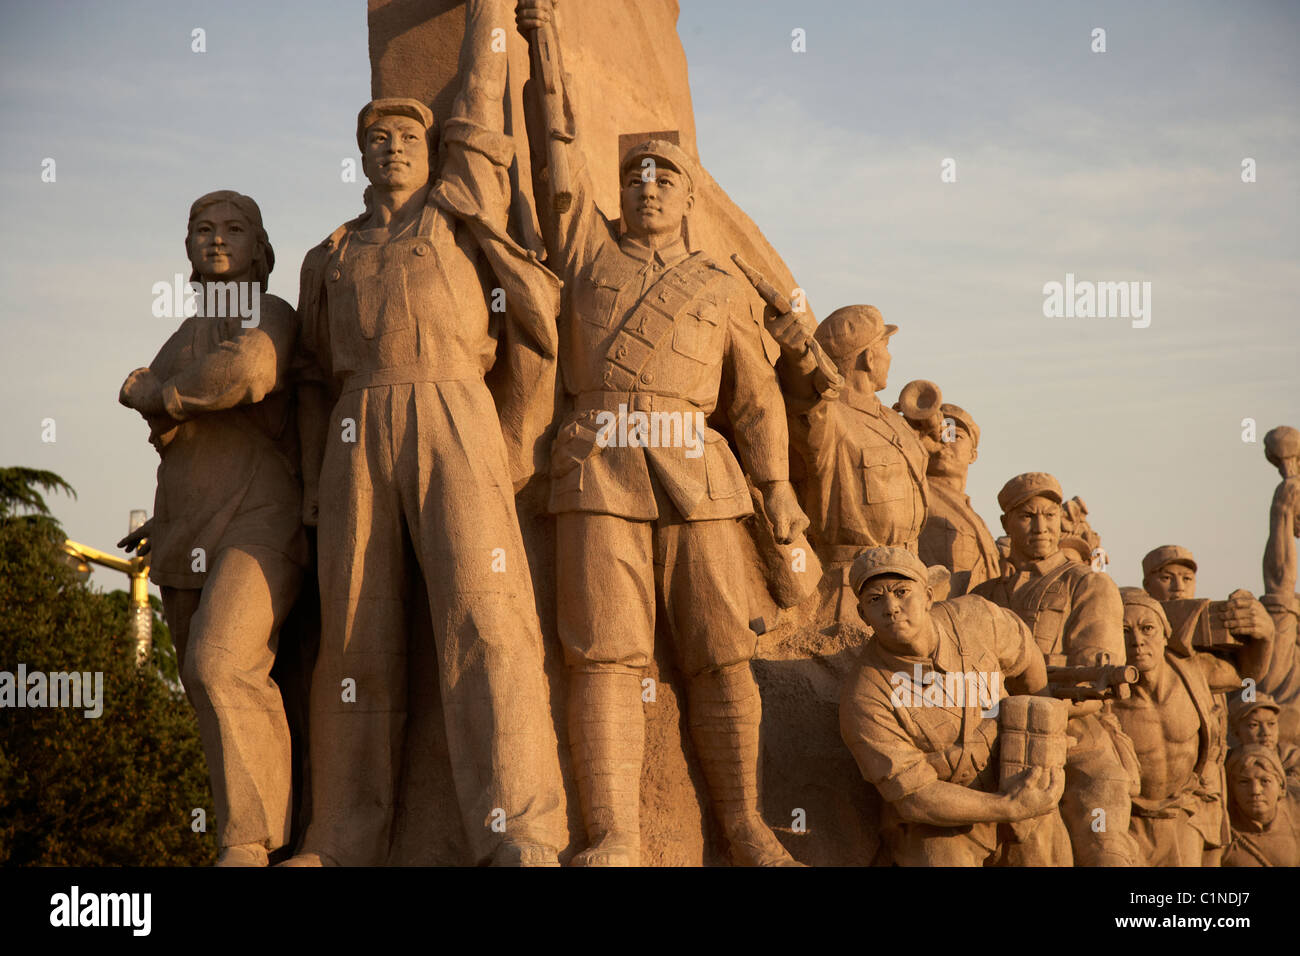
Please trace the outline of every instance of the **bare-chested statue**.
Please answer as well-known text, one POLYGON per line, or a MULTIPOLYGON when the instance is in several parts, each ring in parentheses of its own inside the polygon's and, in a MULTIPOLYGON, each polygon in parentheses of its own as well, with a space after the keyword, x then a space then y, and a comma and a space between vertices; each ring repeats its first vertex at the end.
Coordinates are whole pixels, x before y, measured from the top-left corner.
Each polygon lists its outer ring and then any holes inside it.
POLYGON ((1140 849, 1143 866, 1202 866, 1205 848, 1220 846, 1222 733, 1211 695, 1240 689, 1242 677, 1257 678, 1268 658, 1270 637, 1256 638, 1240 650, 1236 665, 1216 654, 1196 652, 1189 658, 1166 652, 1172 628, 1159 601, 1139 588, 1123 588, 1124 632, 1129 663, 1137 668, 1141 677, 1128 698, 1113 702, 1115 715, 1135 746, 1141 771, 1141 793, 1134 797, 1130 829, 1140 849))
MULTIPOLYGON (((1184 652, 1192 646, 1189 634, 1199 622, 1195 617, 1208 615, 1229 632, 1251 639, 1274 635, 1274 626, 1264 605, 1243 588, 1232 592, 1226 602, 1196 602, 1196 578, 1198 567, 1191 550, 1177 545, 1164 545, 1149 552, 1142 560, 1143 586, 1146 592, 1161 602, 1172 628, 1178 635, 1176 642, 1184 652)), ((1228 837, 1227 804, 1227 786, 1222 774, 1223 753, 1211 758, 1210 764, 1218 766, 1217 807, 1206 805, 1200 827, 1206 836, 1205 866, 1217 866, 1228 837)), ((1228 699, 1225 693, 1212 693, 1214 720, 1218 728, 1216 738, 1221 747, 1228 734, 1228 699)))

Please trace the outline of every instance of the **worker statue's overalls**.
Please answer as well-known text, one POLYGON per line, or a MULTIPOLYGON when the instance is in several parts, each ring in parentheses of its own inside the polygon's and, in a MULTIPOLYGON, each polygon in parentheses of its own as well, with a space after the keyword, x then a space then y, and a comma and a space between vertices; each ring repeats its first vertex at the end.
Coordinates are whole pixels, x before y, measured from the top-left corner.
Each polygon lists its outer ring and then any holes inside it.
POLYGON ((304 262, 304 299, 315 314, 303 316, 314 357, 336 393, 319 481, 319 565, 323 636, 312 688, 311 758, 314 814, 302 848, 345 864, 383 863, 387 851, 406 720, 409 603, 426 587, 434 634, 450 761, 466 834, 477 860, 491 858, 504 843, 562 846, 564 822, 556 740, 547 702, 541 637, 527 561, 517 520, 507 446, 492 394, 483 380, 497 350, 486 295, 497 284, 478 255, 499 266, 501 232, 482 240, 485 214, 471 202, 482 192, 447 182, 447 169, 484 165, 489 186, 505 173, 470 123, 443 130, 452 155, 419 218, 393 238, 357 227, 361 219, 340 228, 304 262), (347 681, 355 681, 355 700, 347 700, 347 681))

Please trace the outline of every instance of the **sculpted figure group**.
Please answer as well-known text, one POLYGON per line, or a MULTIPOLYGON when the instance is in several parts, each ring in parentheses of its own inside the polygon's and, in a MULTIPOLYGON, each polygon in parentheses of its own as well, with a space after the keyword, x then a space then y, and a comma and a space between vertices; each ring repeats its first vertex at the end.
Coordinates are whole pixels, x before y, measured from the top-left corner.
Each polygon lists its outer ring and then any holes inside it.
POLYGON ((736 865, 798 865, 763 817, 759 785, 761 698, 750 663, 757 650, 746 525, 758 521, 779 548, 808 535, 825 569, 787 625, 851 636, 860 653, 840 699, 840 731, 866 782, 884 800, 876 862, 900 865, 1300 865, 1300 713, 1295 538, 1300 532, 1300 431, 1274 428, 1264 447, 1283 479, 1272 504, 1261 601, 1242 589, 1217 602, 1195 598, 1196 561, 1187 549, 1166 544, 1142 560, 1143 588, 1117 587, 1081 503, 1042 471, 1013 476, 998 494, 1006 540, 996 542, 964 491, 982 436, 973 416, 923 381, 907 386, 894 409, 883 404, 895 327, 872 305, 843 306, 819 324, 791 308, 738 259, 744 278, 687 242, 701 171, 670 134, 631 136, 616 169, 588 169, 566 94, 551 0, 515 3, 518 30, 547 53, 533 58, 533 83, 559 98, 564 129, 530 122, 533 190, 546 255, 523 249, 511 232, 513 142, 505 130, 506 58, 493 52, 493 29, 511 15, 505 0, 469 0, 457 98, 445 118, 414 98, 376 98, 359 112, 356 135, 369 185, 364 212, 306 254, 297 309, 262 291, 275 260, 255 202, 229 190, 203 195, 191 209, 185 245, 200 289, 253 288, 256 320, 204 311, 185 320, 148 367, 130 373, 119 400, 145 417, 160 458, 154 519, 122 543, 152 553, 152 566, 198 718, 216 802, 222 865, 265 865, 276 850, 292 865, 377 865, 387 857, 402 777, 410 651, 422 617, 432 626, 452 779, 472 864, 557 865, 569 841, 558 747, 567 743, 585 838, 572 865, 637 866, 646 728, 642 692, 661 614, 685 689, 685 719, 713 812, 736 865), (308 528, 315 527, 321 630, 310 698, 310 825, 291 849, 291 741, 280 691, 271 675, 279 632, 309 566, 308 528), (553 587, 567 679, 567 741, 557 740, 534 588, 553 587), (514 494, 536 477, 545 481, 556 549, 550 561, 529 565, 514 494), (620 218, 608 219, 594 201, 593 177, 619 177, 620 218))

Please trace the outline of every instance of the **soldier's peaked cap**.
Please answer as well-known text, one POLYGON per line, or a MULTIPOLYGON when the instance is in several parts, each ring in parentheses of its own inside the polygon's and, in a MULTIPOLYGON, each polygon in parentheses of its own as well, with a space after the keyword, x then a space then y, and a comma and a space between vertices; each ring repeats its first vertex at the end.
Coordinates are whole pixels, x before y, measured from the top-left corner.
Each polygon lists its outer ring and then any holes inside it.
POLYGON ((943 403, 940 408, 941 413, 944 417, 951 418, 965 429, 971 437, 973 444, 978 447, 980 431, 972 416, 962 408, 954 404, 943 403))
POLYGON ((1272 696, 1262 692, 1256 691, 1254 700, 1247 701, 1240 697, 1229 700, 1229 721, 1235 723, 1243 719, 1253 711, 1262 708, 1279 714, 1281 709, 1272 696))
POLYGON ((853 591, 856 595, 866 583, 873 578, 883 575, 901 575, 928 587, 929 581, 929 570, 919 557, 911 552, 901 548, 881 547, 866 550, 855 559, 850 570, 850 583, 853 591))
POLYGON ((1192 553, 1189 549, 1176 545, 1165 545, 1156 548, 1149 552, 1142 560, 1142 569, 1144 577, 1150 575, 1161 568, 1170 563, 1181 563, 1187 565, 1195 572, 1198 568, 1192 553))
POLYGON ((851 305, 838 308, 818 324, 815 334, 816 339, 831 358, 844 358, 855 354, 883 337, 891 336, 899 330, 896 325, 886 324, 879 309, 871 305, 851 305))
POLYGON ((695 178, 695 164, 688 154, 678 146, 667 140, 661 139, 649 139, 632 146, 625 155, 620 166, 620 176, 634 166, 641 167, 644 159, 650 158, 658 164, 677 171, 686 177, 693 189, 695 178))
POLYGON ((416 99, 400 97, 387 97, 373 100, 365 105, 358 114, 357 127, 357 137, 358 147, 364 152, 365 132, 375 121, 384 116, 396 115, 409 117, 418 121, 428 130, 433 128, 434 116, 428 106, 416 99))
POLYGON ((1063 500, 1063 492, 1057 479, 1048 473, 1031 472, 1019 475, 1009 480, 998 493, 997 500, 1004 514, 1008 514, 1016 507, 1031 498, 1040 495, 1050 498, 1060 504, 1063 500))

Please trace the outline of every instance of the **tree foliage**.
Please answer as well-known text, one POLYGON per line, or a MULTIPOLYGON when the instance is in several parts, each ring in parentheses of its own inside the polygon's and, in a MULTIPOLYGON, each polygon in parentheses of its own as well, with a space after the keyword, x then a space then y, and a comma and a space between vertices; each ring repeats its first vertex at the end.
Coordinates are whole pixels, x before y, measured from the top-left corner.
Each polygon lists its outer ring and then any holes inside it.
POLYGON ((16 674, 21 663, 27 671, 103 673, 102 716, 87 718, 83 708, 41 707, 0 709, 0 865, 200 865, 215 860, 215 819, 203 755, 193 710, 175 683, 175 655, 162 620, 155 614, 155 652, 145 667, 136 669, 126 593, 100 594, 80 582, 59 548, 63 535, 37 488, 72 492, 60 476, 32 469, 0 468, 0 670, 16 674), (205 809, 206 833, 195 833, 191 827, 193 809, 205 809))

